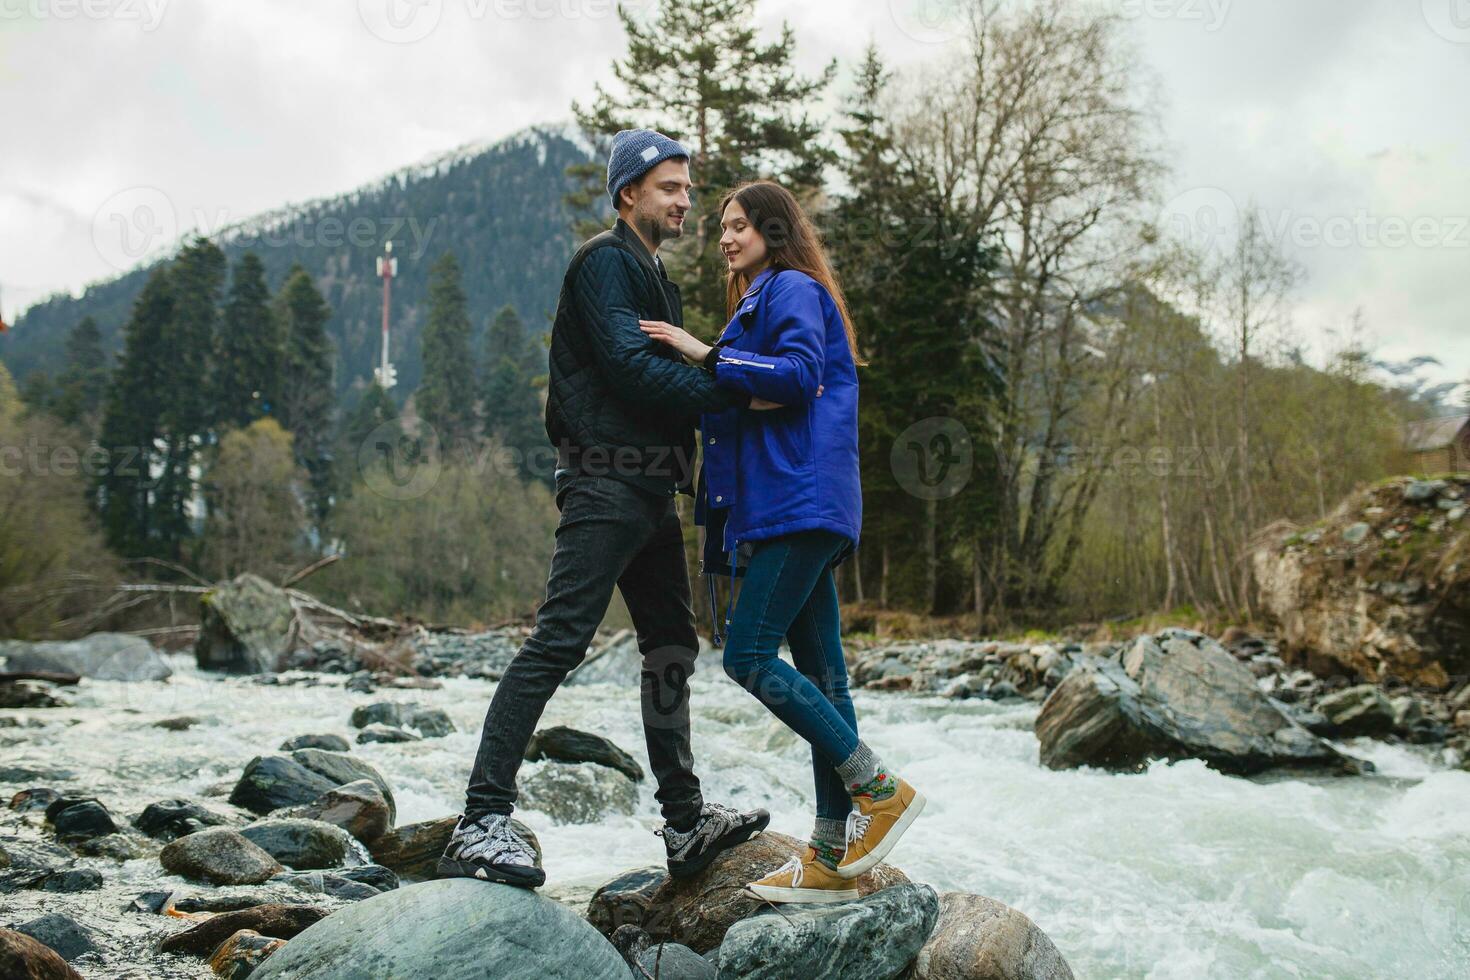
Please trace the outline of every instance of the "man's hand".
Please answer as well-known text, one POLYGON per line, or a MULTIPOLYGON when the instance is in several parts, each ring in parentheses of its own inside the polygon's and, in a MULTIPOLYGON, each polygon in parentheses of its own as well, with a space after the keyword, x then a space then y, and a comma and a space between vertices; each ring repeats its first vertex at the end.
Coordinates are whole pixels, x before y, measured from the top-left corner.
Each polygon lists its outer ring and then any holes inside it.
POLYGON ((663 321, 639 320, 639 327, 645 334, 660 342, 671 346, 679 353, 694 363, 701 362, 711 349, 710 345, 704 343, 681 328, 663 321))

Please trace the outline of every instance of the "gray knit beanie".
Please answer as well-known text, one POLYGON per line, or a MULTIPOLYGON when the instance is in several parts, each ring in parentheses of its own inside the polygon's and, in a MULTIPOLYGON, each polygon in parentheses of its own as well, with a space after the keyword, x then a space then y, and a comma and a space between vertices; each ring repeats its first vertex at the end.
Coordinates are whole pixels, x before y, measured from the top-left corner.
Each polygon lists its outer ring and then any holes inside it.
POLYGON ((673 158, 689 158, 690 153, 681 143, 652 129, 620 130, 613 138, 607 169, 607 189, 616 208, 620 190, 665 160, 673 158))

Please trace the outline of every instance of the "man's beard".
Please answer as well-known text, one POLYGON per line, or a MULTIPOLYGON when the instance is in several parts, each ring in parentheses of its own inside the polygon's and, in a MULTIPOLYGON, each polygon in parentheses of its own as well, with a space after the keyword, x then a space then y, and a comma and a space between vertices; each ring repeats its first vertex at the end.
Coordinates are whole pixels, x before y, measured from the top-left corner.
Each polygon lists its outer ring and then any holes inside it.
POLYGON ((664 240, 676 239, 682 236, 683 228, 683 223, 671 228, 668 224, 668 214, 663 214, 656 216, 646 216, 643 221, 643 230, 650 242, 656 245, 661 244, 664 240))

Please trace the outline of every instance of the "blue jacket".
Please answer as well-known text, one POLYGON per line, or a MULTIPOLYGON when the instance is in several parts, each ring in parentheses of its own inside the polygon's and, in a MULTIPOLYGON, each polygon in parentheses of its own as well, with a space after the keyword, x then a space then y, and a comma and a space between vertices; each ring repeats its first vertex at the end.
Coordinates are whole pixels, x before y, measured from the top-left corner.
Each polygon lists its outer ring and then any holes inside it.
MULTIPOLYGON (((858 446, 858 392, 856 371, 840 312, 826 288, 801 271, 766 269, 754 279, 720 337, 714 370, 716 386, 779 403, 785 407, 766 411, 733 408, 701 415, 703 462, 696 499, 695 522, 707 528, 700 570, 707 574, 739 574, 743 544, 809 529, 826 529, 844 536, 851 542, 833 561, 834 567, 849 558, 858 546, 862 517, 858 446)), ((713 579, 709 583, 713 614, 713 579)))

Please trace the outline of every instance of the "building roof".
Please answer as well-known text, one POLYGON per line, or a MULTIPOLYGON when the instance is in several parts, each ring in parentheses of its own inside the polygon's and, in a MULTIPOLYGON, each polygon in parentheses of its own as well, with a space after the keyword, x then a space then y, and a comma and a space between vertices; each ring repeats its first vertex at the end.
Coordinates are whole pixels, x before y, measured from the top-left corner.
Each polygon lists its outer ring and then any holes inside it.
POLYGON ((1406 423, 1404 430, 1404 447, 1411 452, 1434 452, 1457 444, 1470 450, 1470 415, 1463 414, 1406 423))

